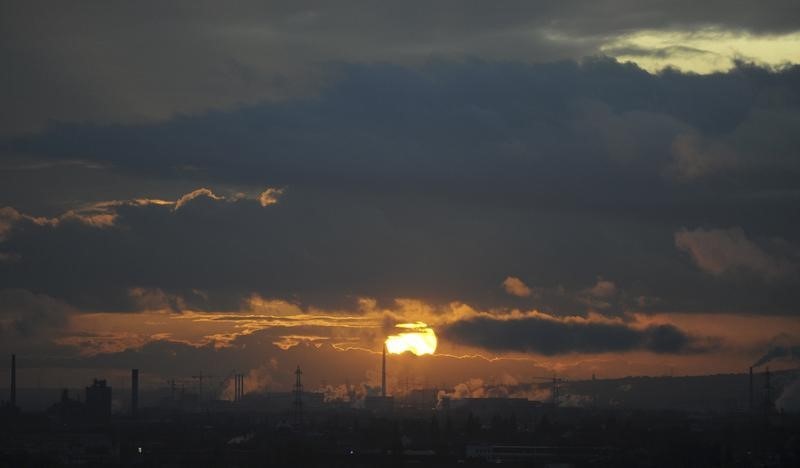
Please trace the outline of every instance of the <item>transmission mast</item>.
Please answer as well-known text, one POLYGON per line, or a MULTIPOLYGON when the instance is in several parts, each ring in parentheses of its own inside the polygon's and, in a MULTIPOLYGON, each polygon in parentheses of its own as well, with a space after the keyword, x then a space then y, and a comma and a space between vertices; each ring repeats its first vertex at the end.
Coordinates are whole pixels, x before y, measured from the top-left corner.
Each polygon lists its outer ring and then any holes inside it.
POLYGON ((302 424, 302 395, 303 391, 302 378, 302 372, 298 364, 295 372, 296 378, 296 382, 294 388, 294 423, 296 427, 300 427, 302 424))

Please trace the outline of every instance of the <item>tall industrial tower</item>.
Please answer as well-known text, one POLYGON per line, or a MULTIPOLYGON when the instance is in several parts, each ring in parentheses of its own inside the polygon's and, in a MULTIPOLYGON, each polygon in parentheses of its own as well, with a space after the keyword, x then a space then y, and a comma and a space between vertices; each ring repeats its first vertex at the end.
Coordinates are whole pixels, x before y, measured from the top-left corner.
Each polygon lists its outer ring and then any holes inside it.
POLYGON ((385 342, 383 346, 382 361, 381 386, 381 396, 386 397, 386 346, 385 342))
POLYGON ((303 386, 301 380, 302 372, 298 364, 295 372, 296 378, 296 382, 294 388, 294 422, 297 427, 302 426, 302 400, 303 386))
POLYGON ((771 390, 772 390, 770 378, 770 373, 769 366, 767 366, 765 371, 764 394, 764 406, 765 414, 769 415, 774 409, 774 404, 772 400, 771 390))
POLYGON ((554 408, 557 408, 559 406, 560 398, 560 384, 562 379, 558 378, 554 375, 552 379, 552 403, 554 408))
POLYGON ((235 390, 234 401, 237 402, 242 400, 244 393, 244 374, 235 374, 234 376, 235 390))
POLYGON ((11 377, 10 400, 10 404, 12 408, 16 408, 16 359, 15 354, 12 354, 11 359, 11 377))

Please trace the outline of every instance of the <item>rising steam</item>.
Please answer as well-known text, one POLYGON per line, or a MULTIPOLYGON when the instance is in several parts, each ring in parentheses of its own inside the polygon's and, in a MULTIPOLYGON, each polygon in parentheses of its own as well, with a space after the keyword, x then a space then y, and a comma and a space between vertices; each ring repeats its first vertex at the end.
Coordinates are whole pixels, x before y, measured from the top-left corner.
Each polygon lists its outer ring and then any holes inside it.
POLYGON ((800 344, 795 346, 775 346, 770 349, 752 365, 754 368, 765 364, 775 359, 780 359, 787 358, 791 360, 800 359, 800 344))

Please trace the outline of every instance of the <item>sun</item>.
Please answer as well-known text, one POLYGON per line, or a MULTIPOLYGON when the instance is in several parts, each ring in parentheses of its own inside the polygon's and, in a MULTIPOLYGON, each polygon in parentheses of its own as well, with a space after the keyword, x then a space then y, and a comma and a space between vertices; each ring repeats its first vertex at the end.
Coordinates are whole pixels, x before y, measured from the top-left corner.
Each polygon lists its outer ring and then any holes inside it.
POLYGON ((405 352, 410 352, 416 355, 422 355, 433 354, 436 350, 438 341, 435 332, 426 324, 422 322, 396 324, 399 333, 387 337, 385 341, 387 351, 392 354, 401 354, 405 352))

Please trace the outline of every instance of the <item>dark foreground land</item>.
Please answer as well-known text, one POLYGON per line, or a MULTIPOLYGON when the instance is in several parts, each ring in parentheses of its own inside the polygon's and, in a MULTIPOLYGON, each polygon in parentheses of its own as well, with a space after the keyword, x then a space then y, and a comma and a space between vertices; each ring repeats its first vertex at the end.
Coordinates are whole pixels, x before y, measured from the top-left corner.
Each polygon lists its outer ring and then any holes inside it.
POLYGON ((398 410, 382 415, 362 409, 342 408, 303 413, 298 421, 294 412, 280 414, 255 411, 215 410, 187 411, 148 409, 133 418, 125 415, 98 422, 79 414, 53 413, 3 413, 0 429, 0 467, 103 466, 218 466, 239 467, 262 466, 290 466, 294 467, 451 466, 501 464, 508 466, 643 466, 654 467, 775 466, 800 467, 800 419, 799 415, 751 411, 711 414, 670 411, 628 411, 616 409, 560 408, 544 405, 521 407, 498 406, 496 412, 482 404, 478 413, 469 408, 406 411, 398 410))

